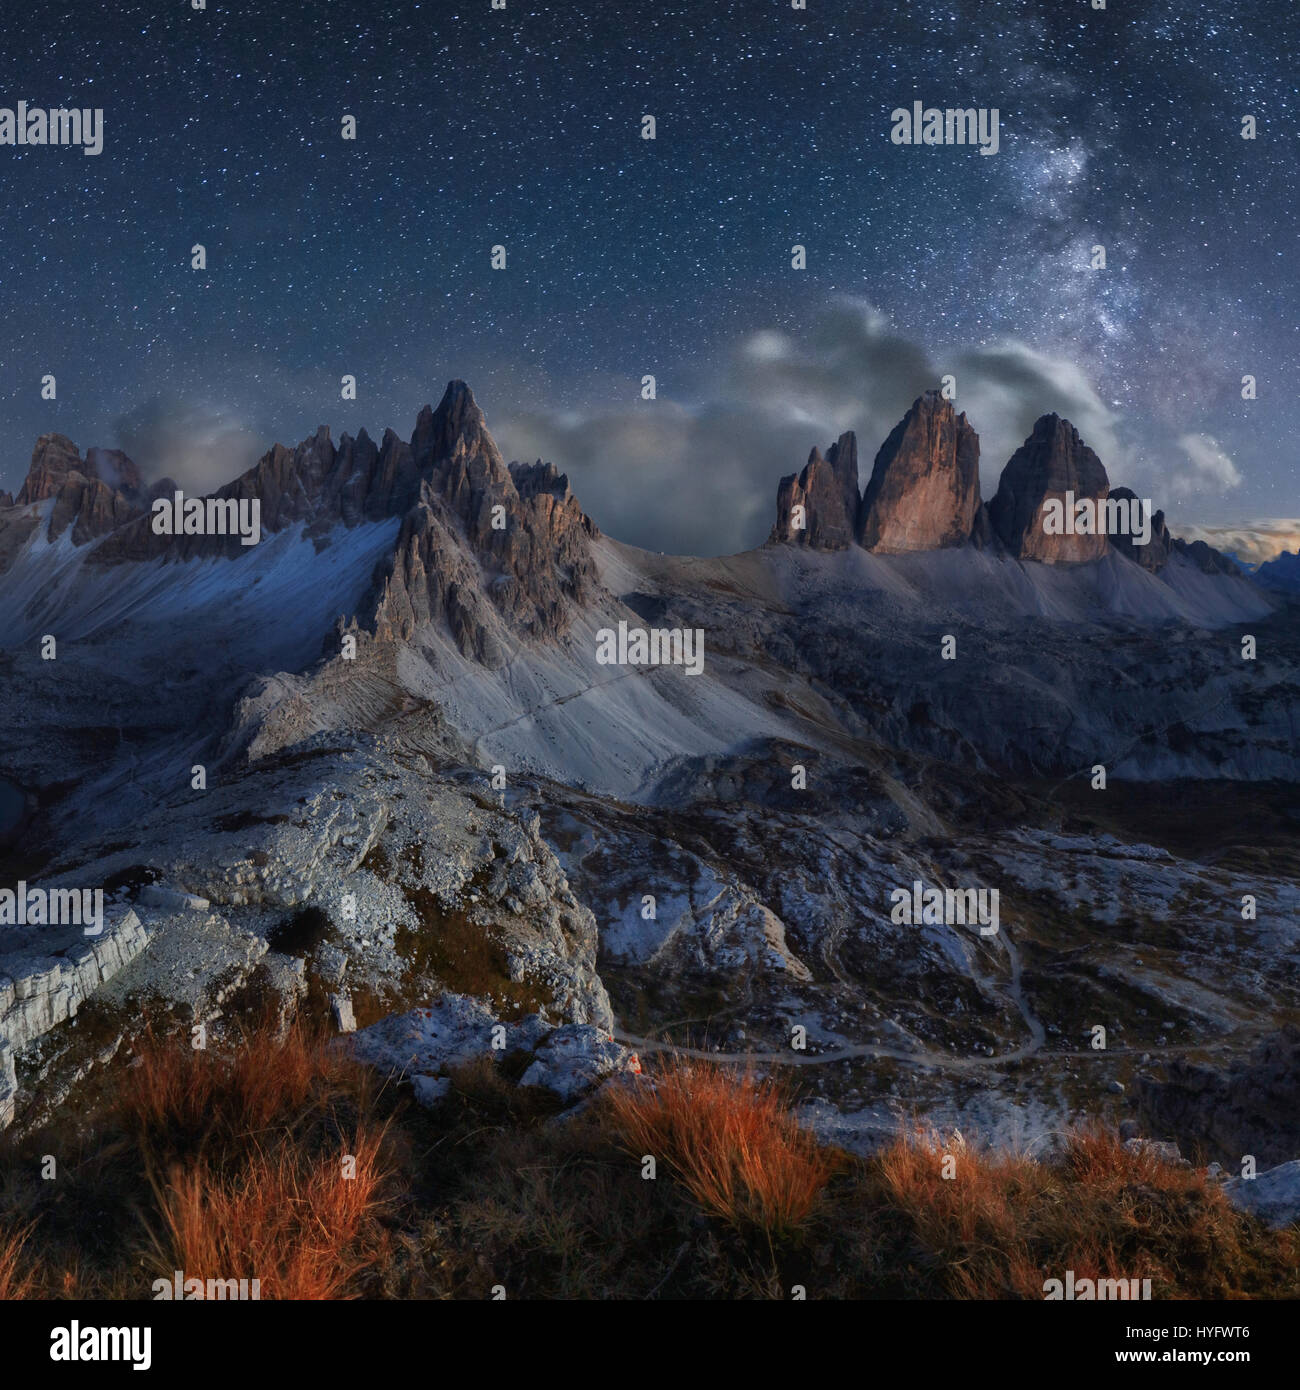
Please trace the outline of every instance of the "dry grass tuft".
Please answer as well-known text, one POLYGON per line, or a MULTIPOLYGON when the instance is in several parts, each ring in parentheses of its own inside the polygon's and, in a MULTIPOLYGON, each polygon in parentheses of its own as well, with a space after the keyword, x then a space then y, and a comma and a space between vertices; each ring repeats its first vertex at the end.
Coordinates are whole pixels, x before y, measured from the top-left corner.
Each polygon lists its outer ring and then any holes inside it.
POLYGON ((878 1229, 890 1232, 894 1248, 923 1248, 928 1255, 905 1290, 911 1296, 1042 1299, 1045 1281, 1073 1270, 1077 1279, 1151 1279, 1153 1297, 1274 1297, 1298 1292, 1295 1259, 1300 1247, 1293 1232, 1269 1233, 1233 1207, 1216 1184, 1195 1168, 1167 1163, 1149 1150, 1128 1151, 1117 1136, 1094 1126, 1070 1132, 1059 1157, 1040 1162, 1026 1155, 976 1153, 960 1140, 917 1128, 903 1134, 866 1164, 857 1183, 857 1201, 878 1229))
POLYGON ((269 1021, 244 1030, 234 1046, 220 1049, 188 1048, 183 1035, 160 1039, 150 1036, 140 1048, 136 1064, 127 1072, 117 1105, 118 1114, 154 1151, 241 1147, 272 1130, 299 1127, 304 1119, 352 1096, 364 1103, 369 1097, 372 1074, 331 1044, 327 1036, 295 1024, 281 1035, 269 1021))
POLYGON ((636 1156, 650 1155, 667 1165, 675 1177, 704 1209, 740 1230, 759 1228, 772 1240, 788 1237, 806 1221, 836 1170, 836 1157, 793 1121, 784 1088, 772 1078, 756 1082, 719 1067, 688 1060, 673 1060, 655 1073, 652 1081, 618 1088, 610 1095, 610 1110, 628 1151, 636 1156))
POLYGON ((159 1198, 164 1234, 158 1253, 163 1270, 182 1269, 187 1277, 206 1279, 257 1278, 262 1299, 323 1300, 346 1298, 356 1278, 380 1258, 385 1242, 373 1223, 382 1199, 381 1135, 363 1132, 350 1154, 307 1158, 291 1145, 253 1150, 235 1175, 219 1172, 203 1162, 174 1170, 159 1198))
POLYGON ((181 1270, 187 1279, 259 1281, 261 1298, 330 1299, 356 1296, 365 1278, 386 1256, 388 1237, 383 1218, 393 1165, 388 1121, 380 1116, 373 1074, 331 1045, 326 1035, 294 1027, 284 1033, 270 1019, 249 1028, 229 1046, 193 1050, 187 1034, 146 1038, 134 1066, 124 1072, 113 1105, 75 1156, 61 1160, 58 1180, 21 1187, 23 1163, 9 1181, 34 1218, 22 1232, 0 1238, 0 1297, 147 1297, 151 1280, 181 1270))
POLYGON ((0 1301, 9 1301, 27 1298, 34 1292, 37 1284, 37 1277, 29 1261, 23 1259, 23 1250, 32 1229, 32 1222, 7 1234, 0 1233, 0 1301))

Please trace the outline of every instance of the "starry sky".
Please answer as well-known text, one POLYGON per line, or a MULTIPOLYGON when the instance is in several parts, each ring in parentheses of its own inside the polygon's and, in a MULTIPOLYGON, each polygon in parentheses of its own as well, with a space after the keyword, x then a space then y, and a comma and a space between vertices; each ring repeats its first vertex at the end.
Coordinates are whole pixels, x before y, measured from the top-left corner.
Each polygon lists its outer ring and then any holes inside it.
POLYGON ((418 409, 455 376, 469 380, 507 457, 553 458, 605 531, 656 549, 722 554, 763 540, 779 478, 847 428, 858 429, 863 469, 912 398, 947 372, 983 442, 984 494, 1037 415, 1055 409, 1075 422, 1111 473, 1188 525, 1241 527, 1300 516, 1295 480, 1299 429, 1300 18, 1289 0, 1039 0, 806 0, 611 0, 601 4, 465 1, 208 4, 33 0, 6 13, 0 44, 0 106, 102 106, 105 150, 0 147, 4 208, 0 266, 0 406, 5 414, 0 487, 17 488, 40 432, 128 450, 147 474, 215 487, 278 440, 292 444, 316 429, 410 432, 418 409), (919 99, 927 105, 999 108, 1000 150, 892 145, 890 111, 919 99), (358 377, 358 400, 339 398, 344 373, 358 377), (207 270, 190 269, 193 243, 207 247, 207 270), (1240 399, 1244 374, 1258 378, 1258 400, 1240 399), (40 399, 44 373, 56 374, 57 400, 40 399), (1088 267, 1095 244, 1107 248, 1106 270, 1088 267), (1241 139, 1241 116, 1256 117, 1257 139, 1241 139), (356 117, 357 140, 341 139, 343 115, 356 117), (806 246, 807 269, 791 269, 793 245, 806 246), (641 399, 643 375, 656 376, 657 399, 641 399), (490 269, 494 244, 506 246, 506 269, 490 269), (656 140, 641 139, 643 115, 656 116, 656 140))

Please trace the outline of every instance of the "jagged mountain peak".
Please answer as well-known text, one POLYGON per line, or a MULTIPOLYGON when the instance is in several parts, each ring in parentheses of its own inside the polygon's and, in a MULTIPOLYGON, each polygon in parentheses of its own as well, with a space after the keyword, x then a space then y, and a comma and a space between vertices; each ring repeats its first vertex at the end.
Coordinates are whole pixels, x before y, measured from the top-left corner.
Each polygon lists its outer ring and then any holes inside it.
MULTIPOLYGON (((378 447, 364 429, 334 441, 326 424, 293 446, 274 443, 252 467, 205 498, 238 505, 211 515, 257 516, 257 539, 245 544, 246 533, 155 531, 152 501, 161 496, 180 516, 195 497, 168 480, 145 491, 135 465, 118 450, 91 450, 84 462, 72 441, 54 433, 38 440, 20 508, 11 503, 0 519, 0 573, 16 562, 31 538, 54 540, 72 524, 74 541, 95 568, 161 559, 177 562, 208 558, 247 562, 262 542, 297 526, 312 545, 294 561, 308 585, 316 583, 316 556, 338 544, 341 554, 371 553, 370 579, 353 592, 353 614, 379 638, 420 639, 428 624, 448 631, 463 655, 491 666, 521 638, 553 639, 568 629, 570 602, 585 603, 600 587, 589 543, 600 535, 556 466, 542 461, 507 466, 466 383, 453 379, 436 407, 422 409, 410 444, 387 428, 378 447), (376 527, 372 537, 348 541, 346 533, 365 524, 376 527), (47 513, 51 521, 43 536, 36 535, 47 513)), ((295 549, 292 542, 274 552, 285 556, 295 549)))
POLYGON ((971 536, 979 503, 979 438, 963 414, 955 413, 952 402, 933 389, 918 397, 878 451, 859 512, 857 527, 858 540, 865 548, 887 553, 944 548, 965 543, 971 536))
POLYGON ((456 462, 479 461, 482 466, 492 471, 505 469, 504 461, 487 428, 485 418, 468 385, 459 379, 450 380, 437 407, 425 406, 419 414, 411 441, 411 449, 418 469, 422 472, 431 467, 443 467, 456 462))

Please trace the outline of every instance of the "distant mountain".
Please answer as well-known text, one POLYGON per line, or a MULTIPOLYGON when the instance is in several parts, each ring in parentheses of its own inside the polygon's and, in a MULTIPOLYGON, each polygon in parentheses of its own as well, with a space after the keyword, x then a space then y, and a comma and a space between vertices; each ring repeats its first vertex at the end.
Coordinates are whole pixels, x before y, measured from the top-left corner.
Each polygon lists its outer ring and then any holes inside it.
MULTIPOLYGON (((171 482, 146 487, 129 459, 42 436, 18 499, 0 512, 0 646, 29 653, 44 635, 60 639, 60 689, 67 721, 104 720, 101 704, 124 679, 151 691, 149 718, 188 746, 188 758, 260 756, 322 728, 382 729, 412 702, 435 711, 438 726, 489 755, 622 795, 645 792, 676 758, 726 751, 745 738, 858 736, 864 728, 861 699, 880 707, 876 735, 939 753, 949 737, 979 760, 1061 773, 1123 736, 1132 692, 1117 701, 1102 650, 1128 666, 1125 625, 1219 627, 1267 615, 1268 597, 1208 545, 1170 540, 1157 513, 1150 547, 1043 533, 1042 502, 1071 493, 1096 502, 1109 490, 1104 468, 1066 420, 1044 415, 1006 469, 992 505, 979 500, 977 434, 937 392, 920 397, 882 446, 861 496, 853 433, 780 483, 774 538, 757 551, 710 561, 652 555, 603 537, 553 464, 505 463, 467 384, 451 381, 437 406, 421 410, 409 443, 389 429, 378 446, 363 432, 334 444, 325 426, 293 449, 277 445, 213 498, 261 504, 261 541, 245 547, 237 536, 155 534, 149 505, 171 482), (702 632, 707 655, 699 678, 603 664, 598 636, 621 626, 702 632), (1019 704, 1041 735, 969 700, 982 680, 1020 683, 1019 704), (929 687, 929 724, 897 718, 911 703, 909 681, 929 687), (961 660, 934 662, 935 625, 962 637, 961 660), (1072 635, 1087 627, 1097 649, 1081 664, 1072 635), (1039 651, 1061 646, 1058 668, 1039 670, 1039 651), (824 708, 817 731, 794 709, 824 708), (838 657, 836 643, 851 631, 857 648, 838 657)), ((1293 753, 1242 745, 1235 714, 1222 727, 1217 762, 1168 748, 1128 756, 1236 777, 1292 767, 1293 753)), ((42 735, 16 720, 17 763, 42 764, 42 735)), ((1175 678, 1147 653, 1139 684, 1175 678)), ((1234 691, 1245 675, 1232 666, 1212 678, 1234 691)), ((48 672, 38 660, 31 675, 42 689, 48 672)), ((142 788, 138 751, 127 765, 142 788)), ((17 699, 25 658, 9 683, 17 699)))
POLYGON ((1263 588, 1284 592, 1300 593, 1300 552, 1283 552, 1273 559, 1258 566, 1251 572, 1255 581, 1263 588))
POLYGON ((1163 511, 1152 511, 1150 537, 1143 543, 1124 533, 1108 534, 1097 526, 1085 533, 1049 532, 1044 523, 1045 505, 1054 504, 1064 513, 1081 502, 1097 509, 1108 497, 1129 504, 1139 501, 1128 488, 1111 488, 1104 466, 1070 423, 1055 414, 1043 415, 1003 470, 995 496, 987 505, 980 500, 978 436, 968 420, 935 390, 919 396, 879 450, 867 488, 859 498, 856 437, 851 431, 843 434, 824 459, 815 448, 801 474, 784 476, 778 485, 777 518, 768 542, 827 550, 843 549, 853 542, 874 553, 893 554, 946 549, 969 543, 1002 556, 1051 564, 1094 562, 1113 550, 1151 573, 1161 573, 1172 555, 1181 555, 1206 574, 1238 574, 1242 568, 1201 540, 1189 542, 1170 536, 1163 511))

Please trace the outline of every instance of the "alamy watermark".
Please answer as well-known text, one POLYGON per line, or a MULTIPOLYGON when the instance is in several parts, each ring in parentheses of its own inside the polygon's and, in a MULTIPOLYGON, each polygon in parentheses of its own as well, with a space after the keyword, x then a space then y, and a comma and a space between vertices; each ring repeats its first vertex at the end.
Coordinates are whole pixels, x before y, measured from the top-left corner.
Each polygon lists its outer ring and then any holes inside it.
POLYGON ((897 108, 891 112, 891 142, 897 145, 932 145, 979 144, 981 155, 993 155, 998 152, 1000 143, 1000 114, 998 108, 925 108, 920 100, 913 102, 913 109, 897 108))
POLYGON ((1151 537, 1152 499, 1106 497, 1096 499, 1086 497, 1076 498, 1073 491, 1067 491, 1062 498, 1048 498, 1042 504, 1042 529, 1046 535, 1076 534, 1085 535, 1129 535, 1135 545, 1147 545, 1151 537))
POLYGON ((625 621, 620 621, 617 630, 602 627, 597 633, 597 662, 603 665, 627 665, 636 666, 681 665, 689 676, 702 674, 704 659, 704 629, 658 629, 630 628, 625 621))
POLYGON ((892 924, 979 925, 981 937, 998 934, 1000 890, 987 888, 945 889, 929 887, 917 879, 909 888, 894 888, 890 893, 892 924))
POLYGON ((19 146, 58 145, 82 145, 85 156, 99 155, 103 148, 103 108, 58 108, 52 109, 29 107, 27 101, 19 101, 16 108, 0 107, 0 145, 19 146))
POLYGON ((174 1270, 172 1279, 160 1278, 152 1282, 153 1301, 194 1301, 203 1300, 226 1301, 260 1301, 260 1279, 225 1279, 186 1277, 182 1271, 174 1270))
POLYGON ((0 889, 0 926, 80 926, 88 937, 99 935, 103 932, 104 889, 43 889, 29 886, 25 881, 19 881, 15 889, 0 889))
POLYGON ((1044 1301, 1134 1301, 1151 1299, 1151 1278, 1138 1279, 1108 1278, 1076 1278, 1074 1271, 1067 1269, 1065 1280, 1050 1278, 1043 1283, 1044 1301))
POLYGON ((112 1327, 84 1326, 74 1319, 69 1325, 54 1327, 51 1332, 50 1360, 55 1361, 131 1361, 135 1370, 148 1370, 151 1365, 151 1327, 112 1327))
POLYGON ((260 498, 187 497, 178 489, 171 499, 159 498, 152 503, 152 530, 155 535, 240 535, 242 545, 249 546, 259 543, 261 537, 260 516, 260 498))

